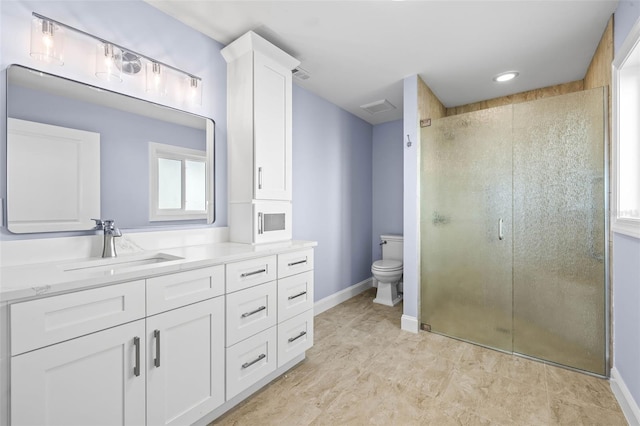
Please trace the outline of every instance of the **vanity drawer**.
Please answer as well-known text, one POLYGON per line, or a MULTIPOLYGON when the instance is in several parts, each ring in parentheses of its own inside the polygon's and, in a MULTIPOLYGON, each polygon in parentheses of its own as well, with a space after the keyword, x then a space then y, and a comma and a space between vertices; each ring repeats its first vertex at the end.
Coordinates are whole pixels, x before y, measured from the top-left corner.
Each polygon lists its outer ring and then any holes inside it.
POLYGON ((276 348, 277 340, 277 331, 275 326, 270 328, 227 349, 226 378, 226 395, 227 401, 231 399, 255 383, 276 370, 277 366, 277 352, 276 348))
POLYGON ((230 293, 270 281, 275 280, 277 274, 276 268, 277 264, 275 255, 273 256, 264 257, 226 264, 226 292, 230 293))
POLYGON ((282 366, 307 350, 313 346, 314 333, 313 326, 314 317, 313 316, 313 310, 309 310, 293 318, 278 324, 278 367, 282 366))
POLYGON ((55 296, 24 302, 12 304, 10 308, 11 324, 11 354, 15 355, 135 320, 145 317, 145 281, 142 280, 55 296))
POLYGON ((227 295, 226 302, 227 311, 226 324, 226 337, 227 347, 231 346, 255 334, 275 325, 277 322, 277 294, 276 281, 264 284, 227 295))
POLYGON ((314 287, 313 276, 313 271, 308 271, 303 273, 284 278, 278 280, 278 322, 284 321, 312 308, 313 308, 313 291, 314 287))
POLYGON ((186 305, 194 303, 224 294, 225 284, 225 274, 224 265, 211 267, 151 278, 146 280, 147 315, 152 315, 186 305))
POLYGON ((313 270, 314 266, 313 259, 313 249, 304 249, 306 250, 297 251, 278 255, 278 278, 286 277, 306 271, 313 270))

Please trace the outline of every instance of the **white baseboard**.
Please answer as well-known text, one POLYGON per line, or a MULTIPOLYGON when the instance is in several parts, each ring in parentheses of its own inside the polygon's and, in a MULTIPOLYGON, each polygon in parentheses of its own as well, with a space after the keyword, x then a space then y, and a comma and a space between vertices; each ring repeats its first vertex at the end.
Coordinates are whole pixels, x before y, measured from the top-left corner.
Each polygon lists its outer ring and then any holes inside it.
POLYGON ((332 308, 372 287, 372 279, 371 277, 349 287, 315 302, 314 307, 314 315, 317 315, 327 310, 332 308))
POLYGON ((418 333, 419 331, 419 324, 417 318, 403 314, 401 318, 401 329, 407 331, 414 333, 418 333))
POLYGON ((618 370, 614 367, 611 372, 610 386, 627 420, 631 426, 640 426, 640 408, 627 387, 618 370))

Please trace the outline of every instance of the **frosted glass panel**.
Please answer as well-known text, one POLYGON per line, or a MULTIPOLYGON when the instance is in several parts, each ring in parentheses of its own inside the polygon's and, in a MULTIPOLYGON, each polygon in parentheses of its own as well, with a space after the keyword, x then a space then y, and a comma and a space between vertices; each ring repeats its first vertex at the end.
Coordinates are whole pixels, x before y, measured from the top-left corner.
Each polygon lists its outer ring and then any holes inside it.
POLYGON ((422 286, 421 321, 430 325, 432 331, 509 351, 512 346, 512 155, 512 105, 435 120, 431 126, 421 130, 421 276, 422 286), (502 223, 503 240, 499 237, 500 218, 502 223))
POLYGON ((206 207, 206 173, 205 162, 201 161, 197 161, 185 160, 185 193, 186 191, 185 209, 189 211, 204 211, 206 207))
POLYGON ((514 351, 547 360, 605 375, 605 235, 603 89, 599 89, 514 105, 514 259, 513 274, 514 296, 514 351))
POLYGON ((158 209, 181 209, 182 205, 182 161, 160 158, 158 160, 158 209))

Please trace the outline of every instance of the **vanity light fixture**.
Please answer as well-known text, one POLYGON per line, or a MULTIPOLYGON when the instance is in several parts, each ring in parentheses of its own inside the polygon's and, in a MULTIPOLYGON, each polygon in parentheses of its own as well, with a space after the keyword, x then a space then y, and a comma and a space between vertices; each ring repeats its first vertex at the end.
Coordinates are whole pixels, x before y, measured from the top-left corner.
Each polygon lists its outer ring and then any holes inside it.
POLYGON ((90 38, 98 43, 96 50, 96 76, 104 80, 122 82, 122 73, 135 77, 142 74, 141 69, 145 67, 146 90, 162 96, 167 94, 167 71, 184 79, 185 84, 178 89, 184 93, 175 93, 177 99, 185 99, 189 105, 198 106, 202 104, 202 79, 182 70, 133 51, 124 47, 47 17, 33 12, 31 39, 31 56, 37 59, 48 62, 56 62, 62 65, 63 43, 64 29, 90 38))
POLYGON ((509 81, 517 77, 520 74, 516 71, 507 71, 509 72, 504 72, 497 75, 493 78, 494 81, 500 83, 509 81))
POLYGON ((30 52, 31 56, 39 60, 50 63, 55 63, 59 65, 63 65, 64 32, 55 22, 46 18, 34 15, 32 20, 31 31, 31 41, 30 52))

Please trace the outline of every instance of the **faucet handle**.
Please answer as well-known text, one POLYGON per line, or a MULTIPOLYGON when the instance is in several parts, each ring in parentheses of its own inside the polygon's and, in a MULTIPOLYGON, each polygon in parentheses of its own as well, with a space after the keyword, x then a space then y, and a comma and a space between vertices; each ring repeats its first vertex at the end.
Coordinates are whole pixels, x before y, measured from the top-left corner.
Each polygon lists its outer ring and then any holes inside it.
POLYGON ((96 230, 100 230, 104 229, 105 225, 105 222, 101 219, 90 219, 96 222, 96 226, 95 228, 96 230))
POLYGON ((108 232, 115 237, 121 237, 122 235, 121 231, 115 225, 115 220, 110 219, 104 221, 104 226, 105 232, 109 231, 108 232))

